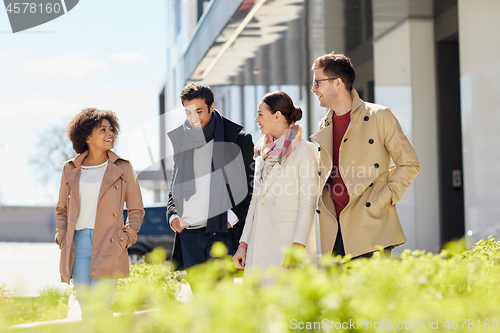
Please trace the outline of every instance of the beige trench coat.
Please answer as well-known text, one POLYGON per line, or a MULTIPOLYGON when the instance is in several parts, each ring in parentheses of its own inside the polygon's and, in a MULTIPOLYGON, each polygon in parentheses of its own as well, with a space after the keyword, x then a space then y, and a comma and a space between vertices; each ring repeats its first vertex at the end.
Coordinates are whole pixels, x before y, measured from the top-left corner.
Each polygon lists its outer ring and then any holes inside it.
MULTIPOLYGON (((137 176, 130 162, 121 158, 112 151, 108 151, 108 156, 110 161, 104 174, 99 193, 91 257, 89 278, 120 278, 127 277, 129 273, 129 266, 127 248, 136 242, 138 233, 145 213, 143 207, 141 192, 139 186, 137 176), (123 220, 123 212, 124 202, 126 202, 128 213, 128 218, 125 227, 123 220)), ((61 281, 69 284, 75 256, 75 248, 73 237, 79 212, 79 186, 82 162, 88 154, 88 151, 70 160, 64 165, 58 202, 56 208, 56 224, 57 230, 55 241, 61 248, 60 270, 61 276, 61 281)))
MULTIPOLYGON (((339 154, 339 171, 349 193, 349 202, 340 215, 340 221, 345 253, 356 256, 377 250, 377 246, 385 247, 403 245, 406 241, 397 213, 395 205, 420 171, 417 155, 414 148, 402 130, 398 121, 388 108, 378 105, 362 101, 354 89, 352 95, 353 99, 350 123, 341 143, 339 154), (391 157, 396 166, 390 165, 391 157)), ((332 170, 333 137, 332 122, 333 111, 329 110, 326 117, 319 122, 319 131, 310 137, 319 144, 320 166, 320 184, 321 192, 318 202, 320 227, 321 249, 323 255, 331 254, 338 229, 335 206, 327 187, 325 186, 332 170)))
MULTIPOLYGON (((318 158, 315 145, 301 139, 290 155, 280 164, 276 163, 265 179, 261 183, 255 176, 253 193, 243 233, 240 240, 248 244, 245 269, 245 275, 257 267, 264 270, 273 265, 281 266, 284 256, 284 249, 294 242, 305 245, 312 262, 316 263, 315 207, 318 194, 318 158)), ((260 156, 256 161, 255 169, 259 170, 263 162, 260 156)))

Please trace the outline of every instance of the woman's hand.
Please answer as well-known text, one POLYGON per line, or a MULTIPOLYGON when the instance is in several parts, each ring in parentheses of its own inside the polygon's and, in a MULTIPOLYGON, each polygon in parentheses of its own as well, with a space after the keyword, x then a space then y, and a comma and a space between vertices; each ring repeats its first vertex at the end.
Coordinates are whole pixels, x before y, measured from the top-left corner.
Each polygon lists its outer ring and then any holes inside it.
POLYGON ((233 255, 233 260, 236 268, 240 269, 244 269, 245 268, 246 256, 246 249, 239 247, 236 252, 234 256, 233 255))
POLYGON ((60 250, 64 244, 64 239, 66 234, 65 232, 63 233, 57 232, 55 236, 54 242, 58 245, 60 250))
MULTIPOLYGON (((283 268, 288 269, 291 267, 292 259, 292 255, 289 251, 285 256, 283 260, 282 265, 283 268)), ((306 247, 302 244, 294 242, 292 245, 292 247, 299 247, 304 248, 306 247)))

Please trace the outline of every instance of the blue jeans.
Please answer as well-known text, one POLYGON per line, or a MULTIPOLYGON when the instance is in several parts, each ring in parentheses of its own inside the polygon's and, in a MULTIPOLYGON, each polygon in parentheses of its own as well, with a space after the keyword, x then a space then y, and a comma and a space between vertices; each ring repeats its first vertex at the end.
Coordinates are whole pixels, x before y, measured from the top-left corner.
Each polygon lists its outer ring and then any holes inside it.
POLYGON ((111 313, 110 309, 113 303, 115 291, 118 279, 104 279, 106 278, 93 279, 89 279, 90 263, 93 239, 94 229, 81 229, 74 232, 74 241, 76 249, 74 263, 72 271, 72 276, 78 300, 82 313, 82 319, 85 320, 92 316, 88 314, 96 309, 92 307, 93 303, 89 305, 89 299, 94 295, 98 295, 103 304, 104 309, 99 309, 111 313))
POLYGON ((195 265, 203 263, 211 258, 210 253, 212 247, 215 242, 222 242, 227 247, 229 255, 234 255, 236 251, 236 246, 231 230, 226 233, 221 232, 215 233, 207 233, 205 227, 198 229, 183 229, 179 235, 181 242, 183 261, 185 268, 187 269, 195 265))

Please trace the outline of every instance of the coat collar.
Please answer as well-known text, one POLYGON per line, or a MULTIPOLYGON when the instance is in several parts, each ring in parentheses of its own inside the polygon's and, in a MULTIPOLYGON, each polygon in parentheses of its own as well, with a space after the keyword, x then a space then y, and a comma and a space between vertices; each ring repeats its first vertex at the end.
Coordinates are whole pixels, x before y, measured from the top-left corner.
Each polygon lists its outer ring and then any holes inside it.
POLYGON ((351 94, 352 99, 351 116, 351 121, 352 121, 356 118, 357 118, 360 113, 360 110, 364 108, 360 107, 365 104, 364 103, 363 100, 360 99, 359 95, 355 89, 352 89, 351 94))
MULTIPOLYGON (((332 109, 329 109, 325 117, 320 121, 319 127, 319 131, 309 137, 319 144, 330 155, 333 150, 333 132, 331 128, 332 123, 333 111, 332 109)), ((352 99, 351 116, 350 114, 351 121, 357 117, 363 103, 355 89, 352 89, 351 94, 352 99)))
POLYGON ((333 139, 332 120, 333 110, 329 109, 326 116, 320 121, 319 128, 317 132, 310 136, 311 139, 318 143, 322 149, 322 153, 324 150, 332 159, 331 155, 333 151, 333 139))
MULTIPOLYGON (((88 150, 81 154, 80 154, 74 158, 67 161, 66 163, 73 163, 77 169, 78 168, 81 167, 84 159, 88 156, 88 150)), ((110 150, 107 151, 108 159, 109 159, 111 163, 115 163, 117 159, 121 159, 117 154, 110 150)))
MULTIPOLYGON (((123 174, 123 170, 114 163, 121 158, 111 150, 107 150, 108 158, 110 162, 107 167, 106 172, 103 178, 99 195, 99 200, 106 190, 123 174)), ((73 164, 74 168, 70 170, 66 176, 66 179, 71 187, 75 189, 75 193, 79 194, 79 182, 83 160, 88 156, 88 151, 85 152, 68 161, 67 163, 73 164)))

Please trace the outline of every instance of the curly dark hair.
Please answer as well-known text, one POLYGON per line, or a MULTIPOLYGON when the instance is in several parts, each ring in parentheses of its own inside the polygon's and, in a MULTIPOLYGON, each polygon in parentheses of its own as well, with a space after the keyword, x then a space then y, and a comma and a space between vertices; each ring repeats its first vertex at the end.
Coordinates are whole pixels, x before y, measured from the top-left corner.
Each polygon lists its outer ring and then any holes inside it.
POLYGON ((68 126, 67 134, 73 145, 73 148, 78 155, 88 150, 87 139, 92 133, 93 129, 101 125, 102 120, 107 119, 113 128, 113 131, 117 137, 120 129, 118 118, 114 112, 106 110, 99 110, 95 108, 86 108, 74 117, 68 126))
POLYGON ((317 58, 313 63, 312 70, 315 70, 319 68, 322 68, 325 74, 330 77, 340 77, 345 84, 346 89, 350 92, 352 88, 356 76, 355 71, 350 59, 343 54, 335 54, 333 51, 332 53, 323 55, 317 58))
POLYGON ((183 88, 180 95, 180 98, 183 105, 185 101, 190 101, 194 99, 200 98, 204 99, 205 102, 209 109, 214 101, 214 95, 212 89, 206 84, 202 82, 196 82, 188 85, 183 88))

